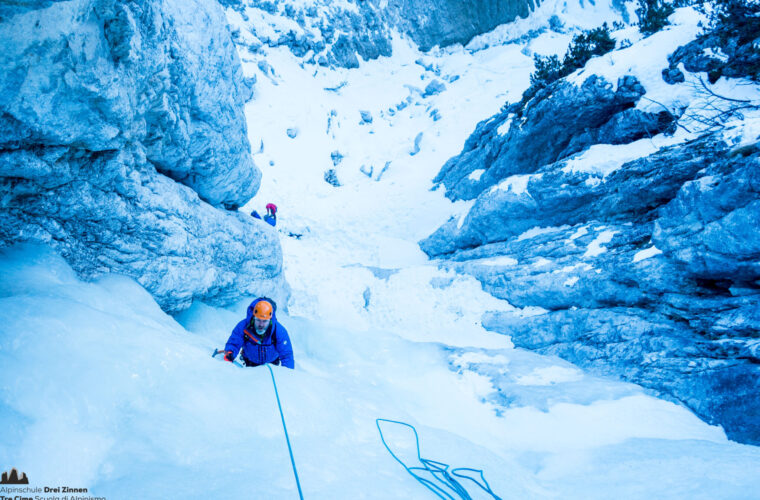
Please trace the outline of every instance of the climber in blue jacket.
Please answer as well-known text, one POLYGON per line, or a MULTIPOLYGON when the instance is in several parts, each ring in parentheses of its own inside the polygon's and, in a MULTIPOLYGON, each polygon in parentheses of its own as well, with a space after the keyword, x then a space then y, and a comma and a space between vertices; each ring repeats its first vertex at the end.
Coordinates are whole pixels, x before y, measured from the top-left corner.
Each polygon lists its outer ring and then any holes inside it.
POLYGON ((274 301, 264 296, 253 301, 247 309, 247 317, 236 325, 226 344, 224 357, 226 361, 233 362, 242 346, 242 358, 246 366, 258 366, 268 363, 294 368, 294 360, 292 348, 287 330, 276 319, 276 305, 274 301))

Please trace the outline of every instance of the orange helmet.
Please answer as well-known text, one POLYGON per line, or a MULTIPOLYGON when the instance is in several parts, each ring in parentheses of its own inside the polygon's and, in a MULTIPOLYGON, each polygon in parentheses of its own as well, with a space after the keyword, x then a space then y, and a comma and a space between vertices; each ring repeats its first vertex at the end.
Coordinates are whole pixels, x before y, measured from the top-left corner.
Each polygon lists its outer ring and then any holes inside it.
POLYGON ((254 310, 254 317, 260 320, 269 320, 272 318, 273 310, 272 304, 265 300, 261 300, 255 305, 254 310))

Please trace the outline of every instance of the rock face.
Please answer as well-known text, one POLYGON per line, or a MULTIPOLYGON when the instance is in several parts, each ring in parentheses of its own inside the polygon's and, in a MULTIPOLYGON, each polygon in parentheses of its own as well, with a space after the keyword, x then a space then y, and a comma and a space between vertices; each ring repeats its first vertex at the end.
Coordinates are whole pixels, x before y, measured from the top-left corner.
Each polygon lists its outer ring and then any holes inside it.
POLYGON ((223 303, 242 293, 260 290, 280 297, 286 292, 281 274, 281 252, 275 232, 235 212, 226 212, 248 201, 258 189, 260 173, 252 163, 242 105, 248 89, 243 82, 242 71, 220 6, 209 0, 187 2, 176 0, 134 1, 76 0, 65 2, 24 3, 24 7, 3 9, 4 20, 0 29, 0 159, 0 240, 3 247, 22 242, 44 243, 57 249, 85 277, 113 271, 133 276, 152 292, 163 308, 172 311, 186 307, 194 297, 223 303))
POLYGON ((667 112, 661 115, 641 112, 631 109, 646 91, 633 76, 622 78, 614 89, 611 83, 593 74, 578 87, 565 80, 561 80, 542 90, 521 109, 514 106, 479 124, 465 144, 464 151, 447 162, 434 181, 447 187, 447 196, 452 199, 472 199, 497 181, 513 175, 532 173, 540 167, 579 152, 596 143, 623 144, 670 129, 675 118, 667 112), (475 170, 485 170, 481 176, 469 177, 475 170))
POLYGON ((562 79, 549 94, 536 95, 523 110, 507 109, 479 125, 466 144, 463 153, 446 163, 437 180, 445 185, 450 198, 475 199, 468 213, 447 223, 419 244, 428 255, 441 259, 441 265, 476 276, 487 291, 519 307, 533 308, 535 316, 493 311, 482 318, 485 327, 510 336, 516 346, 559 356, 599 374, 615 376, 653 389, 684 404, 709 423, 722 425, 731 439, 760 445, 760 403, 754 395, 760 385, 760 265, 760 155, 757 148, 744 148, 736 155, 718 133, 653 152, 640 140, 629 157, 597 164, 576 153, 595 143, 622 144, 672 127, 674 117, 643 116, 630 107, 646 91, 635 81, 623 78, 615 89, 591 78, 575 89, 562 79), (568 109, 584 114, 580 124, 573 125, 568 109), (591 108, 585 112, 576 108, 576 102, 591 108))
POLYGON ((135 142, 143 145, 148 159, 163 174, 191 187, 201 198, 216 206, 236 207, 246 202, 257 190, 261 174, 252 163, 242 107, 242 71, 222 13, 212 1, 197 1, 191 6, 178 1, 133 2, 89 1, 81 0, 54 4, 47 8, 17 15, 3 23, 0 35, 4 50, 0 57, 3 74, 0 84, 0 147, 13 149, 32 144, 45 146, 70 145, 91 151, 115 150, 135 142))
MULTIPOLYGON (((702 34, 695 40, 681 47, 668 57, 669 67, 663 70, 663 77, 665 81, 672 84, 677 76, 680 71, 677 67, 682 63, 688 72, 707 72, 710 82, 715 82, 722 76, 733 78, 747 77, 757 82, 760 81, 760 50, 758 50, 758 31, 760 23, 757 18, 758 7, 747 2, 744 12, 736 12, 729 16, 725 22, 702 34)), ((736 8, 741 3, 734 3, 736 8)))
POLYGON ((445 0, 441 1, 419 0, 390 0, 386 9, 397 17, 397 23, 419 46, 421 50, 426 51, 436 45, 445 46, 459 43, 464 45, 477 35, 488 32, 500 25, 514 20, 518 17, 526 17, 538 5, 531 0, 516 1, 484 0, 445 0))
POLYGON ((324 0, 316 0, 300 7, 277 0, 223 0, 222 4, 240 12, 244 18, 260 15, 247 9, 256 9, 292 19, 298 24, 284 31, 251 29, 252 39, 246 39, 242 34, 240 42, 254 50, 264 45, 272 47, 287 46, 296 55, 325 66, 358 67, 359 58, 367 60, 392 55, 392 31, 396 30, 408 36, 425 52, 435 46, 445 46, 457 43, 466 44, 474 37, 492 30, 500 25, 528 15, 535 6, 533 0, 511 0, 507 1, 487 0, 448 0, 442 1, 420 0, 372 0, 352 2, 347 6, 324 0))

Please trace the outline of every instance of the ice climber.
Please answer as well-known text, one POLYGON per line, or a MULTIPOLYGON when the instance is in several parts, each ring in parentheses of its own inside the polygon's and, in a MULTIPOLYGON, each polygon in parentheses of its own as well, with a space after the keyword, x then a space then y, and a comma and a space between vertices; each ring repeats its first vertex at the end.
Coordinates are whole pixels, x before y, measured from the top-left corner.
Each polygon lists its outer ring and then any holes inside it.
POLYGON ((264 221, 268 223, 272 226, 276 226, 276 215, 277 209, 276 205, 272 203, 268 203, 266 206, 267 214, 263 219, 264 221))
MULTIPOLYGON (((263 218, 263 220, 269 224, 274 227, 276 224, 276 213, 277 209, 276 205, 272 203, 268 203, 266 206, 267 214, 263 218)), ((262 218, 256 210, 251 211, 251 216, 258 219, 262 219, 262 218)))
POLYGON ((225 346, 224 360, 233 362, 242 346, 242 359, 246 366, 258 366, 268 363, 294 368, 294 360, 292 348, 287 330, 276 320, 276 303, 268 298, 262 297, 252 301, 247 310, 247 317, 236 325, 225 346))

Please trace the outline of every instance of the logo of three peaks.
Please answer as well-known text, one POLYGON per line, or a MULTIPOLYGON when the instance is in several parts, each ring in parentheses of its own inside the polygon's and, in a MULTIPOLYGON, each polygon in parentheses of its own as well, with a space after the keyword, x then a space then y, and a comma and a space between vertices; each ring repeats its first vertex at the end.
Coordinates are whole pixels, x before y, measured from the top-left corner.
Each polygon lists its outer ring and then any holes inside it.
POLYGON ((3 472, 1 481, 0 479, 0 484, 11 484, 15 485, 22 484, 29 484, 29 480, 25 473, 21 472, 21 477, 19 477, 19 473, 15 467, 9 472, 3 472))

